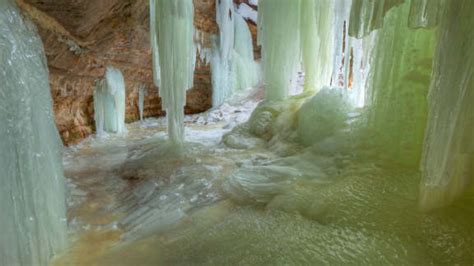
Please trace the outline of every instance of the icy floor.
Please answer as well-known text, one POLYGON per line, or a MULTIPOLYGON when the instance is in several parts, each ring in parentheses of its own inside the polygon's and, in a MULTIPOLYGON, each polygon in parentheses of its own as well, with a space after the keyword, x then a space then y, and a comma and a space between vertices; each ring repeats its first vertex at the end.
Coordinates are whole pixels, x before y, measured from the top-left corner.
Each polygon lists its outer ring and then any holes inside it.
POLYGON ((324 157, 303 151, 299 155, 282 158, 264 148, 245 150, 230 149, 221 143, 222 135, 238 124, 247 120, 259 97, 254 94, 233 105, 229 104, 211 112, 186 118, 186 146, 179 151, 167 145, 164 119, 152 119, 128 125, 129 134, 99 139, 91 138, 67 150, 64 161, 69 190, 69 217, 71 245, 69 250, 53 261, 52 265, 231 265, 238 264, 249 265, 286 264, 290 265, 349 264, 363 265, 410 264, 473 264, 474 232, 474 198, 471 194, 449 209, 429 214, 420 213, 417 208, 418 173, 382 168, 373 162, 329 155, 324 157), (225 186, 242 185, 228 182, 230 176, 242 178, 255 176, 269 182, 252 183, 252 179, 247 180, 250 187, 238 196, 228 192, 225 186), (293 173, 296 177, 291 179, 286 176, 293 173))

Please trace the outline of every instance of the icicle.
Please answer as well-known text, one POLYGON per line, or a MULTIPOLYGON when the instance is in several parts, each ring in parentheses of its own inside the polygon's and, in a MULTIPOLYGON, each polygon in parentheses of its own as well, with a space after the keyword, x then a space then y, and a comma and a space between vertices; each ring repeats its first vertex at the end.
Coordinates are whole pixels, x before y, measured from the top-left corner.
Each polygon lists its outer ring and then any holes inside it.
POLYGON ((332 69, 332 64, 334 49, 334 37, 333 27, 334 5, 334 0, 315 0, 316 16, 316 22, 318 41, 318 52, 316 58, 312 58, 316 61, 315 66, 316 71, 315 86, 316 90, 318 90, 324 86, 329 86, 331 81, 332 69))
POLYGON ((386 157, 403 165, 417 167, 419 163, 426 119, 426 97, 431 75, 431 64, 434 48, 434 32, 426 30, 412 30, 407 27, 409 7, 409 1, 404 4, 394 8, 387 12, 383 28, 379 30, 375 46, 370 56, 372 73, 368 81, 369 105, 371 105, 369 122, 371 128, 377 137, 373 140, 379 145, 386 157))
POLYGON ((346 80, 346 76, 348 76, 348 69, 350 65, 345 63, 348 61, 345 57, 350 57, 350 48, 348 35, 347 26, 349 22, 349 13, 351 9, 351 2, 347 0, 335 0, 335 14, 333 26, 334 47, 333 62, 333 66, 332 83, 333 87, 340 87, 345 86, 346 80))
POLYGON ((99 138, 105 135, 105 127, 106 107, 107 95, 105 81, 104 79, 100 79, 95 81, 94 88, 94 96, 93 94, 94 102, 94 115, 96 130, 96 134, 99 138))
POLYGON ((146 89, 145 85, 141 85, 139 89, 138 98, 138 103, 139 111, 140 121, 143 121, 144 106, 144 102, 146 94, 146 89))
POLYGON ((303 68, 305 73, 305 83, 304 88, 307 92, 308 90, 315 91, 321 88, 317 88, 317 81, 318 77, 317 72, 317 60, 319 49, 320 44, 320 40, 318 37, 317 30, 316 1, 312 0, 301 0, 301 16, 300 14, 301 22, 301 33, 301 47, 303 68))
POLYGON ((411 5, 409 19, 409 26, 412 28, 431 28, 438 25, 440 14, 444 8, 444 0, 412 0, 411 5))
POLYGON ((154 85, 157 87, 161 87, 160 59, 159 56, 158 42, 156 24, 157 23, 156 16, 157 12, 156 7, 156 1, 158 0, 150 0, 150 33, 151 31, 150 37, 151 43, 152 59, 153 73, 153 77, 154 85))
POLYGON ((423 180, 421 185, 420 204, 422 209, 427 210, 448 205, 464 192, 474 181, 474 86, 474 39, 472 33, 474 26, 474 1, 468 0, 448 0, 447 5, 447 14, 441 25, 437 49, 434 62, 434 68, 429 97, 429 115, 425 138, 422 167, 423 180))
POLYGON ((260 72, 258 64, 254 60, 254 51, 251 33, 247 23, 240 14, 234 13, 235 34, 234 41, 233 67, 232 67, 235 74, 235 82, 234 89, 240 90, 255 86, 259 81, 259 72, 260 72))
MULTIPOLYGON (((184 139, 184 107, 186 99, 186 90, 192 87, 194 76, 194 70, 196 58, 196 50, 193 42, 194 30, 193 22, 194 14, 194 9, 192 0, 177 0, 173 1, 165 0, 155 0, 156 31, 151 34, 156 34, 158 41, 158 48, 160 56, 160 65, 161 85, 159 93, 162 99, 162 108, 167 111, 169 139, 175 144, 181 144, 184 139)), ((158 71, 155 66, 154 71, 158 71)))
POLYGON ((1 230, 0 245, 0 265, 48 265, 49 259, 66 246, 67 228, 64 180, 61 155, 62 145, 55 124, 46 61, 41 40, 33 24, 29 20, 24 20, 13 0, 0 0, 0 155, 0 226, 1 230))
POLYGON ((296 79, 296 75, 300 65, 300 34, 298 29, 300 28, 300 20, 301 0, 261 0, 259 3, 259 42, 262 46, 262 54, 263 70, 266 100, 280 100, 285 99, 288 95, 290 88, 295 85, 296 79))
POLYGON ((376 29, 382 28, 385 15, 391 8, 404 2, 406 0, 353 0, 351 12, 350 17, 349 35, 354 37, 361 38, 367 36, 371 32, 376 29))
POLYGON ((240 14, 234 12, 232 0, 222 0, 216 2, 216 18, 220 31, 219 38, 213 36, 213 43, 210 62, 211 66, 213 90, 213 106, 216 107, 224 103, 237 89, 244 89, 256 85, 259 78, 259 69, 253 58, 253 45, 251 33, 247 24, 240 14))

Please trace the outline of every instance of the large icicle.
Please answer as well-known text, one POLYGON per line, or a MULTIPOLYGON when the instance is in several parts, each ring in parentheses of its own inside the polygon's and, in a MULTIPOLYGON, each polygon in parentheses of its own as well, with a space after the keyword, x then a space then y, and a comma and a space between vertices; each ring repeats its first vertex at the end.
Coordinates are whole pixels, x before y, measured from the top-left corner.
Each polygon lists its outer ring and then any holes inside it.
POLYGON ((158 42, 156 24, 156 17, 157 13, 156 6, 156 0, 150 0, 150 36, 152 56, 153 76, 154 85, 159 88, 161 85, 160 61, 159 57, 158 42))
MULTIPOLYGON (((184 139, 184 107, 186 99, 186 90, 192 87, 193 83, 196 54, 195 46, 193 41, 194 31, 193 21, 194 15, 194 9, 192 0, 155 0, 155 4, 156 31, 152 35, 156 34, 158 40, 158 44, 160 67, 161 86, 159 92, 162 99, 162 103, 163 109, 167 111, 169 139, 175 144, 181 144, 184 139)), ((157 72, 156 65, 153 71, 157 72)))
POLYGON ((235 35, 234 40, 234 47, 232 59, 233 64, 232 68, 234 72, 235 80, 234 89, 241 90, 255 86, 259 82, 260 70, 258 65, 254 59, 254 50, 251 33, 247 23, 240 14, 234 12, 234 24, 235 28, 234 31, 235 35))
POLYGON ((300 18, 301 0, 259 0, 259 16, 258 20, 259 34, 259 42, 262 46, 263 79, 265 86, 265 95, 267 100, 280 100, 284 99, 288 96, 289 90, 296 82, 296 75, 300 65, 300 18))
POLYGON ((378 143, 384 155, 389 159, 408 166, 417 167, 419 163, 426 121, 427 109, 426 97, 430 81, 431 69, 431 64, 434 48, 434 32, 430 30, 410 30, 407 25, 410 4, 408 0, 405 4, 393 8, 386 14, 383 28, 379 30, 374 50, 371 55, 372 72, 368 82, 368 90, 370 110, 370 126, 376 137, 374 141, 378 143))
POLYGON ((116 121, 115 122, 111 121, 114 125, 114 129, 113 132, 118 133, 123 133, 126 131, 125 122, 125 100, 126 102, 125 93, 125 83, 124 78, 120 70, 112 67, 107 67, 106 75, 106 79, 108 94, 113 97, 114 109, 115 113, 114 117, 116 121))
POLYGON ((61 154, 62 147, 55 124, 46 62, 41 41, 32 23, 23 19, 13 0, 0 0, 0 155, 0 226, 1 230, 0 243, 0 265, 48 265, 49 258, 66 246, 66 226, 65 193, 61 154))
POLYGON ((354 37, 361 38, 367 35, 374 30, 382 28, 384 21, 385 14, 393 7, 400 4, 406 0, 353 0, 352 3, 350 18, 349 34, 354 37))
POLYGON ((140 121, 143 121, 144 109, 144 104, 146 93, 146 89, 145 85, 141 85, 139 89, 138 96, 138 103, 139 113, 140 121))
POLYGON ((447 15, 440 28, 439 40, 434 62, 434 68, 429 97, 429 116, 425 139, 423 160, 422 164, 423 180, 421 187, 420 199, 421 207, 426 210, 431 209, 449 204, 473 184, 474 180, 474 48, 474 39, 472 32, 474 25, 474 1, 468 0, 449 0, 447 6, 447 15))

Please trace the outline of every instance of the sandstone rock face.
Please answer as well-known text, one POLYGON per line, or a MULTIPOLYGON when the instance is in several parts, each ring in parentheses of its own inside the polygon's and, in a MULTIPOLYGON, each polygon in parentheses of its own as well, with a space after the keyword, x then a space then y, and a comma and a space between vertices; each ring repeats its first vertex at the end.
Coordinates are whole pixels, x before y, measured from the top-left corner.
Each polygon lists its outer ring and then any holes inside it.
MULTIPOLYGON (((138 90, 141 85, 145 85, 147 89, 144 114, 148 117, 163 115, 158 90, 153 85, 149 30, 149 7, 148 0, 102 0, 98 1, 82 0, 17 0, 19 6, 37 25, 44 44, 50 71, 50 80, 57 126, 65 145, 73 144, 94 133, 93 84, 96 79, 103 77, 107 66, 112 65, 122 70, 126 83, 126 121, 130 122, 138 120, 138 90)), ((195 74, 194 86, 187 95, 186 113, 196 113, 205 111, 211 107, 212 90, 210 68, 198 62, 195 74)), ((195 8, 195 25, 197 30, 201 32, 203 45, 206 46, 210 43, 209 39, 212 34, 217 34, 218 28, 215 19, 215 0, 194 0, 195 8)), ((256 37, 256 25, 251 25, 252 31, 256 37)))

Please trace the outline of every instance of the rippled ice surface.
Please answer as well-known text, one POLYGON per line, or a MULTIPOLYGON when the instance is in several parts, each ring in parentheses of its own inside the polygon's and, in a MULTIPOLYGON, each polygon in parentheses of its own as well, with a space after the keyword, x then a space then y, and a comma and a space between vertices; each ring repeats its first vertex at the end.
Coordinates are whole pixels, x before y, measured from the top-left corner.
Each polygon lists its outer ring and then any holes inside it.
POLYGON ((53 261, 53 265, 179 265, 202 264, 210 265, 341 264, 374 265, 397 264, 453 264, 472 265, 474 261, 474 200, 473 192, 448 209, 428 214, 420 213, 417 208, 417 198, 419 177, 417 172, 401 171, 389 166, 381 166, 375 162, 353 158, 320 155, 304 151, 288 158, 281 158, 264 148, 241 150, 228 148, 221 143, 221 136, 236 124, 246 121, 257 101, 247 101, 243 106, 235 107, 230 105, 203 115, 187 117, 187 146, 179 150, 167 145, 164 119, 152 119, 128 125, 129 133, 125 136, 110 136, 103 139, 90 138, 80 145, 67 149, 64 160, 70 194, 68 203, 71 246, 67 252, 53 261), (250 177, 245 183, 235 183, 228 181, 236 177, 250 177), (232 186, 240 186, 242 193, 232 193, 232 186), (264 181, 252 184, 255 174, 264 181))

